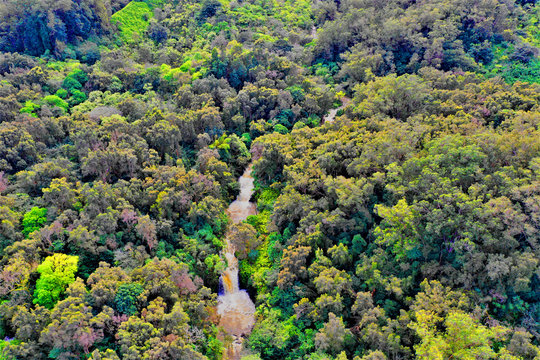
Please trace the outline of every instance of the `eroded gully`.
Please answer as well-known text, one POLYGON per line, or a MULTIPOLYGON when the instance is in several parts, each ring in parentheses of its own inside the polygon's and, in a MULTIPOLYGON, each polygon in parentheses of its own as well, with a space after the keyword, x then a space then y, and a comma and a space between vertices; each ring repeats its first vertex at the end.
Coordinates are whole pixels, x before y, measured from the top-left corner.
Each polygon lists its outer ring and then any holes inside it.
MULTIPOLYGON (((220 316, 220 325, 224 328, 227 333, 233 337, 233 342, 227 349, 224 355, 224 359, 237 360, 241 358, 243 340, 251 331, 255 322, 255 306, 248 294, 245 290, 241 290, 239 286, 238 269, 238 260, 235 256, 235 250, 233 245, 229 240, 229 236, 225 235, 225 243, 224 255, 227 260, 228 266, 225 271, 221 274, 220 280, 223 290, 218 299, 218 313, 220 316)), ((248 218, 248 216, 256 214, 256 205, 250 201, 254 187, 254 178, 251 176, 252 168, 251 164, 239 179, 240 193, 235 201, 231 203, 228 209, 228 213, 234 224, 239 223, 248 218)))

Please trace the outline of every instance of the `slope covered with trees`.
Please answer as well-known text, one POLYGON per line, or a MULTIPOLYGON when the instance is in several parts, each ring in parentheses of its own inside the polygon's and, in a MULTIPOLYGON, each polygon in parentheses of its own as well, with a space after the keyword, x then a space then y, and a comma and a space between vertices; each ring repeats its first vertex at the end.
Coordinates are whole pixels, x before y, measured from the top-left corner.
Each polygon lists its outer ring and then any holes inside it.
POLYGON ((388 1, 364 0, 216 0, 78 1, 7 0, 0 5, 0 359, 221 359, 232 340, 220 326, 216 308, 220 274, 227 266, 222 250, 231 221, 225 210, 238 193, 238 178, 253 161, 258 214, 230 230, 240 264, 241 280, 257 305, 256 325, 244 344, 245 359, 536 359, 540 358, 540 33, 538 29, 540 5, 533 1, 478 0, 388 1), (339 107, 335 120, 324 123, 325 114, 339 107))

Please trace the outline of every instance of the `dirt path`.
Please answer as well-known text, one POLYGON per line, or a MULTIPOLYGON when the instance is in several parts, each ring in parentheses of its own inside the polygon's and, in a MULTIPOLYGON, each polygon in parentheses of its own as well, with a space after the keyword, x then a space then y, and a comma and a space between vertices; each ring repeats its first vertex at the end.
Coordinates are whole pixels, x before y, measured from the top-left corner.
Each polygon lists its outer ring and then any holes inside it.
POLYGON ((343 96, 340 100, 342 101, 342 105, 340 107, 333 109, 331 109, 327 115, 323 118, 323 123, 327 123, 328 122, 330 123, 334 121, 336 116, 339 111, 343 109, 350 103, 351 99, 347 97, 343 96))

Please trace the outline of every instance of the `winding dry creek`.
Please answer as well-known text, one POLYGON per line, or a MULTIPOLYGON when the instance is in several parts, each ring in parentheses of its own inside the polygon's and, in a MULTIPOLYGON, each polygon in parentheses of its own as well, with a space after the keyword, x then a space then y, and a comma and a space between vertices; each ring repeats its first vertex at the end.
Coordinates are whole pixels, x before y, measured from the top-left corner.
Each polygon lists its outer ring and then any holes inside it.
MULTIPOLYGON (((233 244, 230 243, 228 235, 225 239, 226 243, 224 251, 224 255, 227 260, 228 266, 221 276, 220 281, 223 291, 218 298, 218 313, 220 316, 220 324, 234 339, 232 345, 228 348, 224 358, 234 360, 240 359, 242 350, 242 344, 245 336, 249 334, 255 322, 255 306, 246 291, 240 289, 238 271, 238 260, 235 256, 235 250, 233 244)), ((256 205, 250 201, 254 187, 254 180, 251 175, 252 169, 251 164, 239 179, 240 188, 240 192, 236 200, 229 205, 228 212, 234 224, 239 223, 246 219, 248 216, 256 214, 256 205)))

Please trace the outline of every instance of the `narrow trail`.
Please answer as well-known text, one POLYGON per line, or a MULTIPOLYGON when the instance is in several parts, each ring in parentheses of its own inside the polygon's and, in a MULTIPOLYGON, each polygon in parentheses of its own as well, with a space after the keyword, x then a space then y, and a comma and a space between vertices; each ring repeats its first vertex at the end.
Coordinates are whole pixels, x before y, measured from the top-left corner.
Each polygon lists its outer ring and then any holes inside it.
MULTIPOLYGON (((224 360, 240 360, 242 352, 244 337, 250 333, 255 322, 255 306, 246 291, 239 288, 238 267, 238 259, 234 256, 235 250, 233 244, 231 244, 227 235, 225 236, 226 246, 224 254, 227 260, 228 266, 219 279, 224 292, 218 296, 218 313, 220 316, 220 324, 225 330, 229 334, 233 337, 233 343, 227 350, 224 355, 224 360)), ((254 180, 251 175, 252 169, 251 163, 239 179, 240 189, 240 193, 235 201, 231 203, 227 211, 231 218, 234 224, 239 223, 246 219, 248 216, 256 214, 256 205, 249 201, 253 192, 254 186, 254 180)))
POLYGON ((339 111, 343 109, 350 103, 351 99, 347 97, 343 96, 344 97, 341 97, 342 104, 340 107, 333 109, 329 110, 329 112, 323 119, 323 123, 327 123, 328 122, 330 123, 334 121, 336 116, 339 111))

